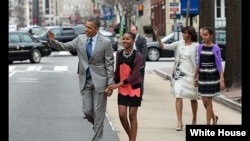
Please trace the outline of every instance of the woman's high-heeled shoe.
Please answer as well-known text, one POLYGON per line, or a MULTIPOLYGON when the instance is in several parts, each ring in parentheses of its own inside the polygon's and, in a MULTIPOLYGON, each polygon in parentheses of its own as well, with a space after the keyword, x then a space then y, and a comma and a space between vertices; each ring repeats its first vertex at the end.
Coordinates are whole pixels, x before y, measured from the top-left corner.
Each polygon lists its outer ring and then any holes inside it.
POLYGON ((180 126, 182 127, 178 127, 177 126, 176 131, 182 131, 183 125, 180 126))
POLYGON ((215 116, 215 125, 217 125, 218 117, 219 116, 215 116))
POLYGON ((218 118, 219 117, 215 115, 213 118, 213 124, 211 125, 217 125, 218 118))

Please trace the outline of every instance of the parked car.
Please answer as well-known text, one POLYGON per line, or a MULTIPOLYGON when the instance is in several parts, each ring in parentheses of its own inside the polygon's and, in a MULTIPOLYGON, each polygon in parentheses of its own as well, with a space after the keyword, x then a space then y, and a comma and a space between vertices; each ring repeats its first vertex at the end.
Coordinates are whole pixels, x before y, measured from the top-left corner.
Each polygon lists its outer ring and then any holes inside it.
MULTIPOLYGON (((171 50, 160 49, 159 44, 157 41, 152 41, 154 42, 147 42, 148 51, 147 58, 148 61, 157 61, 162 57, 174 57, 174 52, 175 51, 171 50)), ((220 47, 221 51, 221 56, 223 60, 225 60, 226 42, 226 31, 224 30, 216 30, 215 33, 215 43, 220 47)), ((168 44, 173 43, 171 42, 177 41, 174 38, 175 35, 174 32, 171 33, 161 39, 162 42, 168 44)), ((198 34, 197 32, 197 35, 199 38, 198 34)))
POLYGON ((78 35, 81 34, 85 34, 85 26, 81 24, 80 25, 72 26, 72 27, 74 30, 78 35))
POLYGON ((221 53, 221 57, 224 61, 225 59, 226 45, 226 31, 224 30, 217 30, 215 31, 216 35, 215 33, 215 38, 216 42, 215 43, 220 47, 221 53))
MULTIPOLYGON (((40 29, 40 31, 36 32, 36 34, 32 35, 39 40, 48 42, 49 38, 48 40, 47 34, 48 30, 49 30, 54 33, 55 37, 55 39, 59 41, 64 43, 67 42, 71 41, 79 35, 79 33, 75 31, 78 29, 79 31, 81 30, 79 30, 80 26, 74 27, 76 28, 69 26, 47 26, 45 27, 40 29)), ((77 55, 76 51, 75 51, 71 50, 73 51, 68 51, 73 55, 77 55)), ((53 48, 52 47, 52 51, 58 51, 53 48)))
POLYGON ((113 51, 117 51, 118 49, 118 40, 115 33, 110 32, 102 29, 99 30, 100 34, 101 34, 106 37, 107 37, 111 40, 112 44, 113 51))
POLYGON ((47 44, 46 42, 42 42, 33 37, 30 33, 26 32, 18 31, 9 31, 9 57, 8 59, 10 64, 17 60, 20 61, 26 60, 30 60, 31 63, 38 63, 40 62, 42 57, 49 56, 51 53, 51 49, 47 44))
POLYGON ((17 25, 15 24, 9 24, 9 31, 17 31, 18 29, 17 25))
MULTIPOLYGON (((148 50, 147 59, 149 61, 157 61, 162 57, 174 57, 174 50, 165 50, 160 48, 158 41, 154 41, 152 42, 147 42, 147 46, 148 50)), ((169 44, 175 41, 174 38, 174 32, 173 32, 168 35, 162 38, 161 41, 166 44, 169 44)))

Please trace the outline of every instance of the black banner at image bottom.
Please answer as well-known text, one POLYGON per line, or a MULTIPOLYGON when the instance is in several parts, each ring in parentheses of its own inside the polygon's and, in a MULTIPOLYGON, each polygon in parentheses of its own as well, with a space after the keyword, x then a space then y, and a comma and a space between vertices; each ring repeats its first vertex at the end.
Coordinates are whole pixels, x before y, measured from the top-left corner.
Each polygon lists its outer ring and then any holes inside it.
POLYGON ((242 125, 187 125, 186 128, 186 141, 194 141, 199 139, 199 140, 200 141, 200 139, 206 139, 212 138, 213 139, 217 138, 222 139, 231 139, 232 137, 236 139, 242 139, 242 141, 245 141, 248 135, 246 127, 242 125))

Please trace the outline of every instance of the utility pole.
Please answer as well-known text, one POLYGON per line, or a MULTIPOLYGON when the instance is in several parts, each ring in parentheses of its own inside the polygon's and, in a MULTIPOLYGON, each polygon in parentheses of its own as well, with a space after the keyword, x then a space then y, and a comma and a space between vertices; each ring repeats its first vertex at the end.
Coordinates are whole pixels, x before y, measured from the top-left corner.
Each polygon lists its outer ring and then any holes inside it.
POLYGON ((141 3, 140 0, 137 0, 136 9, 136 25, 139 29, 138 29, 140 33, 140 29, 141 29, 140 26, 140 20, 139 9, 138 8, 140 7, 138 7, 140 4, 141 3))
POLYGON ((186 26, 188 26, 188 21, 190 8, 190 0, 187 0, 187 5, 186 18, 186 26))

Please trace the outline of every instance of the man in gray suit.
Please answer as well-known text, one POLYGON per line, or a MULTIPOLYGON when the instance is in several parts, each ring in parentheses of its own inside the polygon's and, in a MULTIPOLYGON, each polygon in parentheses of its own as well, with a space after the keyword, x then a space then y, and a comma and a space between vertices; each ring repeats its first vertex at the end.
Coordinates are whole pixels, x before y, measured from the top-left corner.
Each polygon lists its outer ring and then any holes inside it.
POLYGON ((135 35, 136 33, 136 37, 134 45, 134 49, 139 51, 142 55, 142 65, 140 71, 140 72, 142 76, 141 91, 141 100, 144 92, 144 78, 145 72, 146 62, 148 50, 147 46, 147 42, 146 38, 140 35, 138 29, 138 27, 134 25, 132 26, 131 27, 131 33, 132 31, 135 35))
POLYGON ((82 98, 82 109, 86 119, 93 124, 94 135, 92 141, 103 141, 103 130, 106 108, 107 100, 107 96, 111 95, 113 91, 104 91, 109 85, 114 83, 114 60, 111 41, 107 38, 103 36, 99 33, 100 22, 97 18, 88 19, 85 25, 86 35, 80 35, 72 41, 65 43, 60 42, 54 39, 54 34, 50 31, 48 31, 49 38, 51 47, 52 47, 58 50, 76 50, 79 60, 79 75, 80 91, 82 98))

